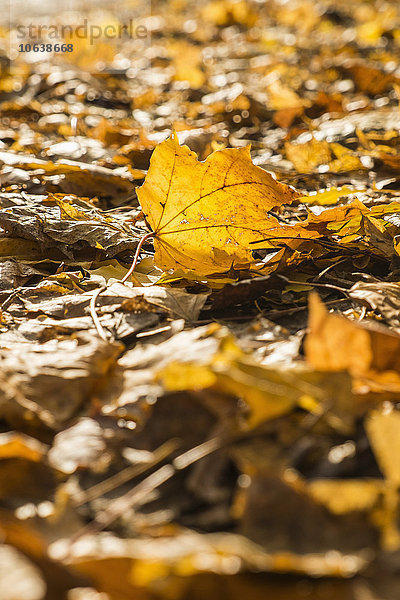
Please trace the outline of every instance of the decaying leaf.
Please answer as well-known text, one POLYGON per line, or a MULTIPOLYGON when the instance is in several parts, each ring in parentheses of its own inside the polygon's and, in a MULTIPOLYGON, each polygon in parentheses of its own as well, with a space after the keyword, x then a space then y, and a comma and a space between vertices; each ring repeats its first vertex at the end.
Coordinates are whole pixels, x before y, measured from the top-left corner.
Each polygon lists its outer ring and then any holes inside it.
POLYGON ((134 251, 138 237, 122 222, 118 223, 97 209, 75 197, 58 198, 42 196, 31 197, 23 200, 13 197, 2 200, 6 206, 0 212, 0 226, 3 230, 0 248, 1 256, 15 255, 27 259, 32 257, 32 246, 40 259, 44 256, 52 255, 56 258, 73 258, 78 252, 82 260, 91 259, 97 256, 113 256, 125 251, 134 251), (23 255, 16 247, 16 243, 20 244, 23 255))
MULTIPOLYGON (((132 186, 133 176, 128 170, 121 168, 117 171, 105 168, 69 160, 60 161, 55 163, 25 155, 0 152, 0 164, 5 164, 24 171, 39 173, 38 171, 48 176, 61 176, 60 183, 60 189, 62 192, 75 194, 83 196, 108 196, 112 197, 116 194, 123 194, 127 195, 132 192, 132 186)), ((52 186, 48 186, 49 191, 53 191, 52 186)))
POLYGON ((389 282, 375 281, 372 277, 372 280, 362 281, 355 283, 349 291, 350 296, 369 308, 375 311, 383 317, 387 323, 398 329, 400 325, 399 317, 400 305, 400 287, 398 282, 389 282))
POLYGON ((40 418, 47 426, 56 427, 69 419, 85 401, 89 401, 96 388, 112 367, 121 349, 121 345, 117 343, 105 343, 100 340, 92 340, 82 337, 73 339, 51 340, 43 344, 33 343, 22 343, 11 350, 3 350, 1 358, 2 372, 0 408, 2 417, 11 420, 22 418, 26 411, 34 418, 40 418), (61 402, 59 394, 60 385, 68 380, 68 393, 64 395, 61 402))
POLYGON ((322 407, 324 402, 334 405, 339 414, 344 415, 346 402, 350 392, 349 381, 340 377, 331 379, 324 373, 310 373, 305 370, 293 368, 293 370, 266 367, 254 365, 248 356, 239 349, 233 338, 222 330, 214 332, 215 340, 210 354, 203 353, 196 359, 190 353, 179 361, 173 359, 154 375, 165 389, 170 391, 185 390, 198 390, 211 388, 230 396, 240 398, 246 403, 248 411, 247 426, 251 428, 288 412, 298 404, 310 402, 311 406, 322 407), (334 399, 334 388, 336 395, 334 399))

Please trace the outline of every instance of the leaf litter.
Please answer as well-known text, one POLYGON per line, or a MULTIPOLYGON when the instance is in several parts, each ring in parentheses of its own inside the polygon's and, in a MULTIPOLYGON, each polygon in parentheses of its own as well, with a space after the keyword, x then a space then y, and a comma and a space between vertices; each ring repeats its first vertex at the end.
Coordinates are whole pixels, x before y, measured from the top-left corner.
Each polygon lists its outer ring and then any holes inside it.
MULTIPOLYGON (((137 62, 133 40, 99 42, 95 48, 75 37, 76 50, 67 57, 7 61, 9 30, 1 29, 0 133, 0 596, 6 600, 95 600, 226 598, 396 600, 399 596, 399 459, 400 327, 399 74, 400 12, 396 2, 251 2, 215 1, 154 3, 148 24, 152 42, 137 62)), ((126 18, 121 6, 100 8, 104 23, 126 18)))

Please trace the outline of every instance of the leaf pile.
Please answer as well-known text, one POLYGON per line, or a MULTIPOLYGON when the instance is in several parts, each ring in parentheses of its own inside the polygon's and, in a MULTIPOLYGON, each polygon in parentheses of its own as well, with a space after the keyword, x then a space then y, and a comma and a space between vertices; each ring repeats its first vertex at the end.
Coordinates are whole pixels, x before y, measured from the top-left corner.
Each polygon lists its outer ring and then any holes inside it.
MULTIPOLYGON (((28 26, 32 15, 22 13, 0 32, 0 598, 36 600, 240 600, 397 600, 400 595, 399 561, 400 541, 400 179, 399 73, 400 13, 398 2, 326 0, 168 2, 152 2, 152 16, 142 17, 151 37, 144 49, 133 39, 98 40, 94 46, 75 36, 73 53, 31 60, 28 55, 7 60, 18 22, 28 26)), ((125 23, 138 3, 99 3, 95 10, 83 5, 80 15, 104 23, 125 23)), ((56 22, 67 22, 68 14, 61 10, 56 22)))

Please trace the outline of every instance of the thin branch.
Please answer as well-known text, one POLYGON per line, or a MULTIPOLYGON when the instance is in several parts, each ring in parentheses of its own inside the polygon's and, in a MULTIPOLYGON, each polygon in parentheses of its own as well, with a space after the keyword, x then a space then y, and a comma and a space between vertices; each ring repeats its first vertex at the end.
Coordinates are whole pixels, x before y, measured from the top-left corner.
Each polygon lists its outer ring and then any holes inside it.
POLYGON ((85 535, 95 533, 100 531, 107 527, 126 512, 133 507, 144 503, 149 494, 175 475, 177 471, 185 469, 192 464, 232 442, 235 438, 221 438, 215 437, 185 452, 178 456, 169 464, 164 465, 148 476, 135 486, 128 492, 111 502, 110 506, 98 514, 95 520, 90 523, 77 532, 69 539, 72 544, 85 535))
POLYGON ((103 286, 96 289, 91 298, 90 303, 90 313, 96 329, 98 333, 99 337, 105 341, 108 341, 108 338, 106 332, 101 323, 99 319, 98 315, 96 311, 96 301, 98 297, 108 286, 103 286))
MULTIPOLYGON (((99 319, 96 309, 96 302, 100 294, 108 288, 107 284, 95 290, 91 298, 90 303, 90 313, 96 329, 98 333, 99 337, 105 341, 108 341, 108 336, 99 319)), ((141 249, 145 241, 154 235, 153 231, 143 235, 138 244, 131 266, 125 276, 118 282, 123 284, 127 281, 132 274, 137 264, 141 249)))
POLYGON ((348 296, 348 290, 332 284, 327 284, 301 281, 291 280, 283 275, 281 274, 277 274, 277 278, 278 277, 288 283, 293 284, 302 285, 306 285, 310 287, 316 287, 327 288, 335 290, 340 292, 347 296, 348 296))
POLYGON ((179 442, 175 438, 164 443, 153 452, 151 461, 144 463, 130 465, 124 469, 86 490, 74 496, 73 500, 76 507, 86 503, 90 502, 122 485, 132 479, 142 474, 153 467, 158 463, 167 458, 172 452, 178 448, 179 442))

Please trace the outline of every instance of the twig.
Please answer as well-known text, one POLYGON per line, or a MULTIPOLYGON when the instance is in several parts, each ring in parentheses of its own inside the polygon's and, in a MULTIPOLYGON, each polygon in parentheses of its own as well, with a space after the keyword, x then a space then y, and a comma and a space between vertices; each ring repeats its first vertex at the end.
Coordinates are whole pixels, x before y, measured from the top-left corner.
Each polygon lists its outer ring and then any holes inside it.
POLYGON ((199 460, 232 442, 234 438, 221 438, 215 437, 183 453, 174 459, 170 464, 164 465, 151 474, 134 487, 128 492, 112 502, 108 508, 100 512, 94 521, 90 523, 77 532, 70 538, 70 542, 74 543, 84 535, 98 532, 104 529, 134 506, 143 503, 150 493, 172 477, 178 471, 186 468, 199 460))
POLYGON ((309 282, 305 282, 301 281, 291 280, 283 275, 279 274, 276 276, 291 284, 306 285, 310 287, 319 287, 333 289, 342 293, 347 296, 348 296, 348 290, 332 284, 328 284, 309 282))
POLYGON ((335 263, 333 263, 327 267, 318 274, 317 279, 319 279, 324 275, 330 270, 340 264, 348 260, 348 257, 346 257, 340 260, 335 263))
POLYGON ((0 310, 6 310, 11 303, 12 305, 13 300, 18 297, 18 290, 16 290, 12 292, 1 305, 0 308, 0 310))
POLYGON ((96 329, 98 333, 99 337, 105 341, 108 341, 108 338, 104 328, 102 326, 96 311, 96 301, 98 297, 108 286, 103 286, 96 289, 91 298, 90 303, 90 313, 96 329))
POLYGON ((140 464, 133 464, 86 490, 74 496, 73 500, 76 507, 91 501, 105 494, 122 485, 131 479, 140 475, 150 469, 163 460, 175 450, 179 447, 179 442, 175 439, 171 439, 166 442, 156 449, 152 454, 152 460, 148 462, 140 464))
MULTIPOLYGON (((174 476, 177 472, 186 468, 203 458, 234 443, 240 443, 254 436, 255 432, 246 432, 234 433, 223 437, 219 436, 214 437, 177 456, 171 463, 164 465, 148 476, 135 486, 131 490, 112 502, 109 507, 99 513, 94 520, 68 539, 71 544, 88 534, 94 534, 104 529, 133 507, 144 503, 149 494, 174 476)), ((305 425, 296 437, 296 441, 305 435, 331 408, 326 404, 321 411, 306 418, 305 425)), ((161 454, 162 449, 170 443, 175 443, 171 440, 155 451, 161 454)), ((98 496, 97 492, 94 496, 92 491, 92 497, 98 496)), ((113 478, 108 479, 110 483, 113 478)))
MULTIPOLYGON (((96 301, 100 294, 107 289, 108 285, 106 285, 96 289, 91 298, 90 303, 90 313, 96 329, 98 333, 99 337, 105 341, 109 341, 105 330, 102 326, 96 311, 96 301)), ((154 232, 150 232, 142 236, 137 246, 133 260, 131 266, 128 271, 123 278, 117 282, 124 284, 129 278, 132 274, 137 264, 141 249, 145 241, 150 238, 154 236, 154 232)))
MULTIPOLYGON (((278 318, 282 316, 294 314, 294 313, 304 311, 308 309, 308 304, 303 306, 280 310, 265 311, 264 315, 268 318, 278 318)), ((349 298, 341 298, 343 299, 333 300, 325 302, 326 305, 332 305, 340 303, 347 302, 349 298)))
POLYGON ((136 333, 136 338, 141 338, 154 335, 165 332, 171 330, 171 325, 166 325, 168 326, 160 327, 158 328, 153 330, 141 332, 137 334, 136 333))

